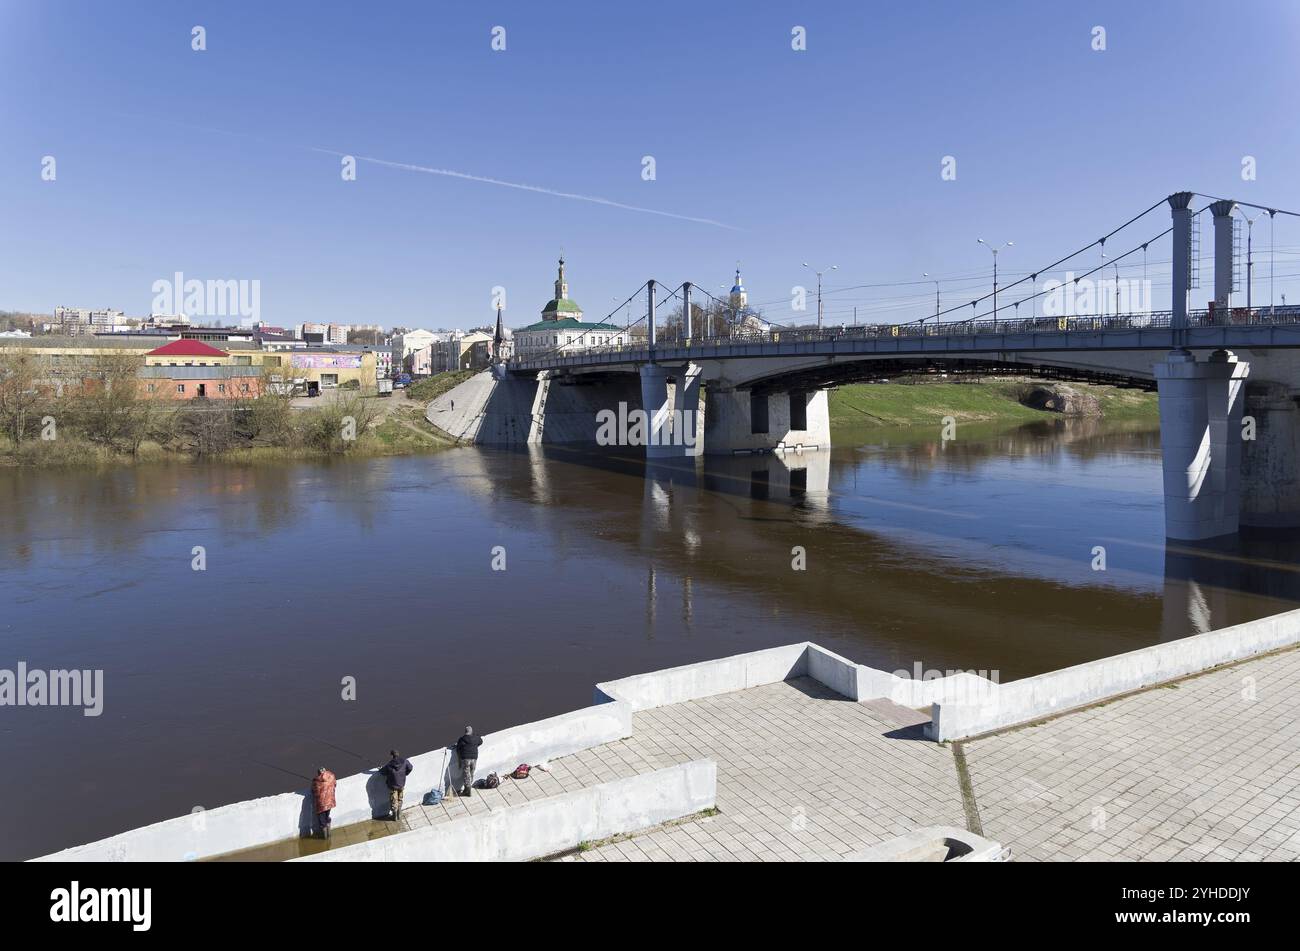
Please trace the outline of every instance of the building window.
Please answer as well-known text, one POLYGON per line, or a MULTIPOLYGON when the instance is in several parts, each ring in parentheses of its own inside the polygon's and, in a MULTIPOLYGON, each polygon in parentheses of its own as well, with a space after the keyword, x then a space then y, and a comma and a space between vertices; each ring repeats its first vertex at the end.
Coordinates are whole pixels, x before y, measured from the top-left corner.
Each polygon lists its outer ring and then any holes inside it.
POLYGON ((149 383, 151 384, 147 384, 147 392, 151 393, 155 392, 155 384, 149 383))
POLYGON ((240 387, 241 392, 247 393, 249 390, 249 384, 243 382, 240 387))
POLYGON ((226 389, 225 384, 219 383, 218 386, 218 393, 225 393, 226 389))
POLYGON ((185 384, 177 384, 177 393, 185 393, 185 384))

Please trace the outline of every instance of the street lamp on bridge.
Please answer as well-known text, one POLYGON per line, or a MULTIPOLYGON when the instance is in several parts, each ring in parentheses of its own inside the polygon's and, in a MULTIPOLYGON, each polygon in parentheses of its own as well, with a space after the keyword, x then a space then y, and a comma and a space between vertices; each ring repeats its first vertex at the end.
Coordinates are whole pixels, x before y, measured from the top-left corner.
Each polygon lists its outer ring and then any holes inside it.
POLYGON ((1000 250, 1014 246, 1014 241, 1008 241, 1001 245, 994 247, 988 243, 982 238, 978 238, 977 242, 983 245, 991 251, 993 255, 994 268, 993 295, 993 317, 994 327, 996 327, 998 306, 997 301, 998 279, 998 254, 1000 250))
MULTIPOLYGON (((936 325, 940 314, 940 288, 939 281, 935 279, 929 278, 928 272, 923 272, 922 277, 927 279, 935 285, 935 313, 936 325)), ((920 323, 923 325, 927 318, 923 318, 920 323)))
MULTIPOLYGON (((813 269, 807 262, 803 262, 804 267, 814 271, 817 277, 818 282, 817 295, 817 323, 818 329, 822 329, 822 277, 824 272, 813 269)), ((832 271, 837 269, 837 265, 832 265, 827 270, 832 271)))
POLYGON ((1252 248, 1253 224, 1263 216, 1264 212, 1257 213, 1253 219, 1238 206, 1237 210, 1246 222, 1248 235, 1247 240, 1247 311, 1249 312, 1252 306, 1253 266, 1252 248))

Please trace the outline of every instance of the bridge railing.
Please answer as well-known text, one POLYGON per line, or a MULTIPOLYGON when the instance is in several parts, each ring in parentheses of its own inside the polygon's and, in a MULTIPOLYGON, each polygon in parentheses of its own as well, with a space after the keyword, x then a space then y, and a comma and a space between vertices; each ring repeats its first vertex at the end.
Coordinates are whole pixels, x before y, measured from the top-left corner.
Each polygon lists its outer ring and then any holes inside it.
MULTIPOLYGON (((1170 328, 1172 316, 1168 310, 1147 313, 1108 315, 1039 316, 1031 318, 994 319, 823 327, 772 327, 766 330, 738 330, 726 336, 659 341, 659 347, 684 347, 720 350, 755 344, 812 343, 888 338, 944 337, 948 338, 992 334, 1007 335, 1037 333, 1089 333, 1170 328)), ((1236 308, 1211 308, 1188 312, 1188 328, 1300 324, 1300 306, 1290 305, 1281 307, 1236 308)), ((641 343, 586 348, 534 357, 517 357, 511 362, 526 363, 551 358, 581 359, 589 356, 644 353, 648 345, 641 343)))

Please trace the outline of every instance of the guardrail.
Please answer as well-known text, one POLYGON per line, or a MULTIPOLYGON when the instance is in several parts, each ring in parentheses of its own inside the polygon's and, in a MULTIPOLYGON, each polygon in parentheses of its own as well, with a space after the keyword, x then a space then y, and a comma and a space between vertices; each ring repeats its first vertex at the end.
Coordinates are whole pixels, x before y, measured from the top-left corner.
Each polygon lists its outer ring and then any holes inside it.
MULTIPOLYGON (((1042 316, 1031 318, 948 321, 825 327, 772 327, 766 330, 736 331, 727 336, 684 339, 658 339, 657 348, 724 349, 750 345, 829 342, 879 339, 942 338, 969 337, 983 334, 1088 333, 1171 329, 1172 313, 1168 310, 1147 313, 1111 315, 1042 316)), ((1188 312, 1186 329, 1252 326, 1279 326, 1300 324, 1300 305, 1282 307, 1236 308, 1214 308, 1188 312)), ((648 351, 648 345, 643 342, 616 346, 588 347, 571 350, 559 350, 543 355, 512 358, 510 366, 522 369, 560 359, 642 354, 648 351)))

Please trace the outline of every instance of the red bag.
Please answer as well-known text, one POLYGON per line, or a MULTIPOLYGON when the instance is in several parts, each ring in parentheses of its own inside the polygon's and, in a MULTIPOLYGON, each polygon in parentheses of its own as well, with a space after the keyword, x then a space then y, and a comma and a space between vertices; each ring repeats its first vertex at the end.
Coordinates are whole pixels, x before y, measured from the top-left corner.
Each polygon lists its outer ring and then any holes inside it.
POLYGON ((519 764, 510 776, 515 779, 524 779, 528 777, 531 768, 526 764, 519 764))

